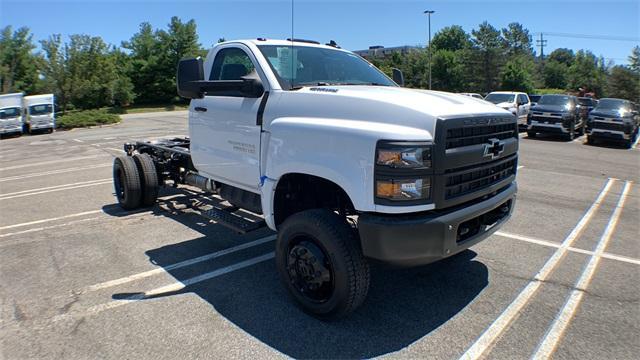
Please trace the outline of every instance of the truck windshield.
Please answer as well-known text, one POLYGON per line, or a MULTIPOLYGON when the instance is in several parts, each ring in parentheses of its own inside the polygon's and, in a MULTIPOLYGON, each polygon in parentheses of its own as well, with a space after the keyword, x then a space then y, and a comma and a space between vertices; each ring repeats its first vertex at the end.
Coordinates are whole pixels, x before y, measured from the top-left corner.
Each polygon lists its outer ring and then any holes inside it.
POLYGON ((578 101, 580 105, 587 106, 593 106, 593 100, 589 98, 578 98, 578 101))
POLYGON ((510 94, 491 93, 493 94, 486 95, 488 96, 484 99, 487 101, 497 104, 505 102, 510 102, 508 103, 514 102, 515 96, 516 95, 510 94))
POLYGON ((537 103, 539 105, 565 105, 569 103, 570 102, 570 98, 569 96, 557 95, 543 95, 537 103))
POLYGON ((37 105, 33 105, 29 107, 29 114, 37 116, 38 115, 43 115, 52 113, 53 109, 52 105, 50 104, 39 104, 37 105))
POLYGON ((630 106, 626 101, 618 99, 601 99, 597 105, 597 109, 602 110, 612 110, 630 108, 630 106))
POLYGON ((12 118, 20 116, 21 112, 20 108, 18 107, 14 107, 10 108, 6 108, 0 109, 0 119, 5 119, 12 118))
POLYGON ((343 85, 365 85, 398 86, 376 68, 355 54, 343 51, 316 47, 276 45, 264 45, 258 47, 269 63, 283 89, 290 89, 300 86, 343 85), (291 52, 293 48, 293 57, 291 52))

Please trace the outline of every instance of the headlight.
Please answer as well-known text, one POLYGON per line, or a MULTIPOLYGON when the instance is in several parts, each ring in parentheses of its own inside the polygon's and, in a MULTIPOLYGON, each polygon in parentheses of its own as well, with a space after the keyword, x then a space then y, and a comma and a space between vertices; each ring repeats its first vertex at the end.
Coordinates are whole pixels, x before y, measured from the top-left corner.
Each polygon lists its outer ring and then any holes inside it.
POLYGON ((394 180, 396 179, 382 180, 376 180, 376 195, 378 198, 396 201, 409 200, 425 200, 430 198, 431 183, 430 178, 426 178, 394 180))
POLYGON ((431 155, 431 148, 428 144, 409 143, 405 144, 401 143, 380 142, 378 146, 376 158, 376 164, 393 168, 430 168, 432 162, 431 155))

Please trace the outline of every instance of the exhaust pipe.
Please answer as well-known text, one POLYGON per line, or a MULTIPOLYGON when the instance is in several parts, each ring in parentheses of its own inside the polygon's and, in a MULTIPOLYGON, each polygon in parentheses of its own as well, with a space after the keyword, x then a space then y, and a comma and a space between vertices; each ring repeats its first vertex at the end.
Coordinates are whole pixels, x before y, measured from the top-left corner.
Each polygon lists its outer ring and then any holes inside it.
POLYGON ((212 192, 212 193, 217 191, 216 185, 214 181, 208 178, 192 172, 190 172, 185 175, 184 180, 185 183, 192 186, 197 187, 205 191, 212 192))

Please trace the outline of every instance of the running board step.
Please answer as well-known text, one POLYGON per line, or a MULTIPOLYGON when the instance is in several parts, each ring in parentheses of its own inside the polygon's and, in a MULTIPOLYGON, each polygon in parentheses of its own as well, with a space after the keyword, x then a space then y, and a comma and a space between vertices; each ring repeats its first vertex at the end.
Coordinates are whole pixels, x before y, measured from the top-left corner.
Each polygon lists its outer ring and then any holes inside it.
POLYGON ((242 234, 250 232, 266 226, 265 221, 262 219, 254 222, 233 213, 237 208, 223 209, 214 208, 205 211, 201 211, 202 216, 219 224, 242 234))

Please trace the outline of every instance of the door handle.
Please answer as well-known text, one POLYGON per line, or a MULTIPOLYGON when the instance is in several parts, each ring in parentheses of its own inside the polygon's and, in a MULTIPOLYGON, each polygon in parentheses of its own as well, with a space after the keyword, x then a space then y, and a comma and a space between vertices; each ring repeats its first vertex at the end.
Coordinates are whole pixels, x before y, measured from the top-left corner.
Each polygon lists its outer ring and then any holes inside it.
POLYGON ((207 110, 207 108, 205 107, 195 107, 194 110, 198 112, 206 112, 207 110))

